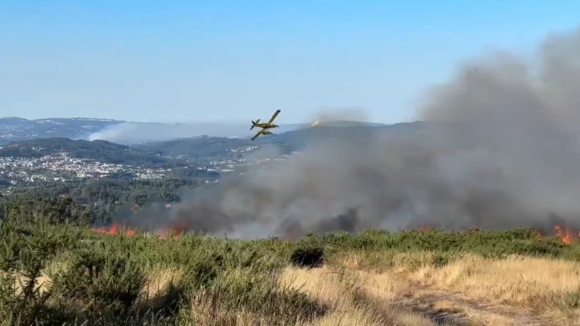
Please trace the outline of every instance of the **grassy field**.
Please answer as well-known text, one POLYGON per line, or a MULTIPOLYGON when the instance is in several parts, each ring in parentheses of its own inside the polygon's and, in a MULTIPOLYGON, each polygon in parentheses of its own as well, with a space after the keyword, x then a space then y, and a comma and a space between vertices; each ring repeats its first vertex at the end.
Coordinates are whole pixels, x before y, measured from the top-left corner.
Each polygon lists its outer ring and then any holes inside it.
POLYGON ((6 325, 339 325, 580 325, 580 246, 574 242, 555 237, 538 237, 534 229, 521 229, 499 232, 447 232, 434 230, 391 233, 379 231, 369 231, 357 234, 310 235, 296 241, 273 239, 238 241, 184 233, 163 238, 135 233, 116 235, 99 234, 88 227, 69 225, 51 225, 45 218, 23 221, 7 218, 0 232, 0 323, 6 325))

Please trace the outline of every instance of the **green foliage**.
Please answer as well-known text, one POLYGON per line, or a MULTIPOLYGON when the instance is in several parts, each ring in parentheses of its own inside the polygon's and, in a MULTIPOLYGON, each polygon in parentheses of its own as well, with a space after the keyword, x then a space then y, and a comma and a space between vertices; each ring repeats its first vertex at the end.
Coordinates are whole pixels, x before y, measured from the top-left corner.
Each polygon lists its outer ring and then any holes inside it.
MULTIPOLYGON (((161 180, 101 180, 79 183, 52 183, 42 187, 26 188, 16 188, 10 198, 17 198, 21 201, 27 201, 29 206, 24 211, 31 211, 31 206, 45 206, 47 202, 69 205, 69 198, 74 202, 73 206, 77 211, 82 208, 91 219, 93 223, 102 222, 106 223, 111 217, 124 211, 128 211, 133 204, 141 206, 154 202, 172 203, 181 201, 180 194, 188 189, 196 188, 205 183, 199 180, 173 179, 161 180)), ((33 209, 38 210, 38 207, 33 209)))
POLYGON ((94 222, 91 218, 91 214, 84 207, 80 206, 70 198, 59 198, 45 197, 29 199, 23 199, 16 197, 15 199, 4 204, 4 208, 7 216, 9 215, 13 219, 17 219, 19 223, 24 224, 34 223, 39 217, 45 220, 49 225, 60 225, 64 224, 82 226, 87 226, 94 222))
POLYGON ((0 294, 0 317, 3 321, 7 321, 11 324, 26 325, 32 325, 36 323, 41 323, 42 318, 51 312, 51 308, 45 304, 51 298, 51 293, 41 291, 42 287, 38 282, 42 275, 42 270, 61 247, 63 238, 63 234, 57 230, 52 229, 46 218, 40 217, 34 220, 22 220, 9 214, 19 208, 10 206, 7 210, 7 218, 3 221, 0 231, 0 294))
POLYGON ((70 305, 71 300, 77 306, 82 306, 82 313, 89 317, 93 317, 105 311, 114 315, 129 314, 133 305, 139 297, 145 281, 142 266, 128 254, 113 252, 108 248, 92 250, 84 250, 77 252, 71 262, 71 266, 67 270, 52 275, 53 282, 51 290, 63 306, 70 305))
POLYGON ((519 228, 506 231, 472 231, 458 232, 437 230, 425 231, 415 231, 391 233, 384 231, 369 230, 355 235, 340 233, 307 237, 305 241, 325 246, 327 252, 339 252, 347 250, 355 250, 378 251, 387 249, 399 251, 428 251, 457 253, 462 252, 469 252, 479 254, 488 257, 502 257, 515 254, 533 256, 541 256, 560 257, 569 259, 580 260, 580 253, 577 246, 565 245, 558 239, 548 237, 540 239, 535 238, 535 228, 519 228))

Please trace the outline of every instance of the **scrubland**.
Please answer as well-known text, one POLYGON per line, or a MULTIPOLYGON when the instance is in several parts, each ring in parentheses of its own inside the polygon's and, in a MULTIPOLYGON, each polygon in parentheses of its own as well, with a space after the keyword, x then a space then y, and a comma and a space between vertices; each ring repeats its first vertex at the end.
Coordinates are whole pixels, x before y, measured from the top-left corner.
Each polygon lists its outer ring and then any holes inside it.
POLYGON ((139 233, 99 234, 87 226, 68 224, 54 225, 45 217, 23 220, 9 216, 2 222, 0 238, 0 323, 6 325, 319 325, 580 325, 580 246, 574 241, 564 241, 556 236, 538 237, 534 229, 526 228, 497 232, 472 230, 463 232, 432 230, 391 233, 371 230, 355 234, 308 235, 298 240, 268 239, 245 241, 222 239, 191 233, 158 237, 139 233))

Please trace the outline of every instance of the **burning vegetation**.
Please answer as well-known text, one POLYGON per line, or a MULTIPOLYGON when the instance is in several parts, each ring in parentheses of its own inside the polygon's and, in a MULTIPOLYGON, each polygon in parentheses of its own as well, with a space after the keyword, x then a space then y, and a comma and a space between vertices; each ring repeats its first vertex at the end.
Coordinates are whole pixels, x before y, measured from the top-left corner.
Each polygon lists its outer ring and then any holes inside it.
MULTIPOLYGON (((113 223, 107 227, 94 227, 93 231, 100 234, 109 235, 116 235, 123 234, 127 236, 133 236, 147 234, 151 232, 144 232, 139 230, 135 228, 128 227, 124 227, 117 223, 113 223)), ((174 228, 167 228, 154 233, 159 237, 157 238, 164 239, 170 236, 179 236, 186 230, 183 228, 176 227, 174 228)))
MULTIPOLYGON (((94 227, 93 231, 100 234, 109 235, 116 235, 123 234, 127 236, 132 236, 150 234, 154 234, 160 239, 164 239, 169 236, 178 237, 187 231, 187 227, 183 225, 178 225, 157 231, 158 232, 149 232, 139 231, 137 228, 125 227, 117 223, 113 223, 107 227, 94 227)), ((539 230, 537 228, 534 233, 535 238, 539 240, 546 237, 555 237, 565 244, 571 244, 577 242, 580 238, 580 232, 573 231, 570 227, 564 226, 556 225, 552 233, 547 235, 539 230)), ((437 231, 437 228, 431 225, 425 225, 415 229, 405 228, 403 232, 411 232, 414 230, 421 232, 428 232, 437 231)), ((286 229, 287 233, 283 235, 283 238, 297 239, 302 230, 298 230, 298 234, 295 233, 295 227, 290 227, 286 229)), ((460 233, 467 233, 480 232, 481 230, 475 227, 460 233)))

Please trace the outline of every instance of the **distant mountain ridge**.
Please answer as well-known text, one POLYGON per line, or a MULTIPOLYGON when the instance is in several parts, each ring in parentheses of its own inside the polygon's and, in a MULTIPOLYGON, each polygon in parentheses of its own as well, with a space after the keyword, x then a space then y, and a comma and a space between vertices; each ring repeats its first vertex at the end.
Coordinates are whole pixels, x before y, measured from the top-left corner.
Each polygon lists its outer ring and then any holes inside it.
MULTIPOLYGON (((103 155, 107 153, 107 161, 112 162, 116 160, 115 155, 130 161, 137 160, 141 163, 145 163, 143 155, 154 155, 159 159, 171 157, 179 160, 184 158, 190 160, 206 160, 218 157, 239 157, 249 150, 266 145, 277 147, 279 153, 288 153, 302 149, 311 142, 329 137, 343 141, 356 141, 368 139, 369 132, 381 132, 391 136, 415 134, 424 129, 428 129, 424 122, 403 123, 392 125, 352 121, 332 121, 321 123, 314 127, 309 124, 293 124, 288 129, 280 128, 274 130, 274 134, 259 137, 256 141, 249 140, 256 130, 249 131, 245 128, 250 134, 246 137, 213 137, 209 136, 181 137, 159 141, 143 141, 139 143, 127 144, 101 140, 89 141, 77 138, 62 136, 53 137, 53 133, 45 134, 45 137, 35 137, 18 141, 16 147, 6 146, 0 149, 0 156, 37 156, 60 150, 63 146, 72 149, 78 155, 84 158, 94 158, 99 157, 103 161, 103 155), (42 147, 43 151, 31 150, 31 146, 42 147)), ((31 130, 30 125, 64 125, 63 129, 81 130, 94 130, 98 127, 125 123, 117 120, 99 119, 49 119, 31 120, 12 117, 8 118, 0 118, 0 128, 8 126, 13 129, 22 130, 31 130), (21 123, 29 128, 16 128, 21 123)), ((157 159, 147 157, 154 165, 157 159)))
MULTIPOLYGON (((237 124, 215 123, 152 123, 136 122, 110 119, 88 118, 55 118, 35 119, 31 120, 17 117, 5 117, 0 119, 0 145, 15 141, 20 141, 40 138, 63 137, 73 139, 93 140, 100 139, 122 144, 131 144, 158 141, 166 141, 181 138, 188 138, 205 135, 216 137, 236 137, 242 139, 253 137, 254 131, 249 130, 250 122, 237 124)), ((351 121, 334 121, 330 122, 322 122, 320 126, 339 126, 343 127, 357 125, 385 125, 378 123, 371 123, 351 121)), ((311 127, 311 123, 299 124, 282 124, 274 133, 279 134, 289 131, 311 127)))
POLYGON ((87 139, 88 135, 99 131, 109 126, 124 123, 122 121, 107 119, 77 118, 55 118, 30 120, 17 117, 5 117, 0 119, 0 144, 5 144, 14 141, 28 140, 38 138, 64 137, 74 139, 87 139))

